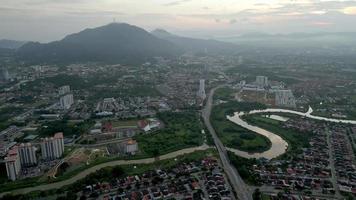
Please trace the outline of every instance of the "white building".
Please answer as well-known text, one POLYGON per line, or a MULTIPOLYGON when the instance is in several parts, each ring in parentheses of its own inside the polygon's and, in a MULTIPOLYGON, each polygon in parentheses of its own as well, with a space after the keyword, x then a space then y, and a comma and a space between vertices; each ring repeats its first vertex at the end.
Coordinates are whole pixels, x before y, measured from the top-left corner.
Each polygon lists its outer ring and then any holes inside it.
POLYGON ((203 79, 202 78, 199 82, 199 89, 197 93, 197 96, 202 100, 204 100, 206 98, 205 87, 205 80, 203 79))
POLYGON ((9 151, 6 157, 5 158, 5 162, 8 179, 12 180, 13 181, 17 179, 21 169, 20 159, 18 154, 18 150, 17 146, 16 146, 9 150, 9 151))
POLYGON ((99 102, 96 107, 96 112, 115 112, 120 110, 120 107, 118 103, 115 98, 104 98, 103 101, 99 102))
POLYGON ((53 160, 61 157, 64 151, 64 142, 63 133, 57 133, 53 136, 55 137, 41 139, 42 140, 41 144, 42 158, 48 160, 53 160))
POLYGON ((59 94, 60 96, 70 93, 70 86, 68 85, 66 85, 59 88, 59 94))
POLYGON ((20 159, 21 166, 25 167, 28 166, 32 166, 37 164, 36 152, 36 148, 30 143, 25 143, 27 144, 22 143, 18 148, 19 155, 20 159))
POLYGON ((72 94, 67 94, 61 97, 60 98, 60 105, 62 109, 69 109, 72 105, 74 103, 74 99, 72 94))
POLYGON ((278 106, 289 107, 293 108, 296 107, 296 101, 294 96, 291 90, 277 90, 275 93, 275 104, 278 106))
POLYGON ((134 140, 130 140, 126 142, 124 142, 123 147, 123 152, 126 154, 134 155, 138 150, 138 143, 134 140))
POLYGON ((261 88, 263 88, 267 86, 268 86, 268 77, 264 76, 256 76, 256 85, 261 88))

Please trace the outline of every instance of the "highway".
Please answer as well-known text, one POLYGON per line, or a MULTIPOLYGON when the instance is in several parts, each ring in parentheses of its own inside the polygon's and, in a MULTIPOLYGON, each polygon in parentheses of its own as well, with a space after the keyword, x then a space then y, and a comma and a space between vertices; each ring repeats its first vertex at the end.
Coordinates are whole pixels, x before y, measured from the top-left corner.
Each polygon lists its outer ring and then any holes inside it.
POLYGON ((251 190, 244 182, 240 176, 237 171, 231 164, 228 158, 226 150, 224 146, 218 137, 215 131, 210 122, 210 116, 212 108, 213 102, 213 97, 215 90, 222 87, 223 86, 219 86, 214 88, 209 92, 208 98, 206 102, 206 104, 202 111, 202 116, 205 124, 212 136, 216 147, 220 156, 220 158, 222 162, 223 167, 230 181, 232 187, 235 191, 239 200, 252 200, 252 197, 251 190))

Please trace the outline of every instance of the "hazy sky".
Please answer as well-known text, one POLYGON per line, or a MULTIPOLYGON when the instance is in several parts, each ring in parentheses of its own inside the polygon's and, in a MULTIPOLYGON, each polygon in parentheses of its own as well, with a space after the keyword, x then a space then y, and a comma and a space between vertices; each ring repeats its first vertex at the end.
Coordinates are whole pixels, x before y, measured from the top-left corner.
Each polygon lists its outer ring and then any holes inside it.
POLYGON ((85 28, 100 26, 112 22, 115 18, 117 22, 125 22, 139 26, 149 30, 156 28, 163 28, 169 31, 183 35, 189 35, 197 37, 215 37, 236 35, 245 32, 261 32, 278 33, 323 31, 342 32, 356 31, 356 0, 342 0, 338 1, 318 0, 0 0, 0 38, 42 41, 58 40, 70 33, 77 32, 85 28))

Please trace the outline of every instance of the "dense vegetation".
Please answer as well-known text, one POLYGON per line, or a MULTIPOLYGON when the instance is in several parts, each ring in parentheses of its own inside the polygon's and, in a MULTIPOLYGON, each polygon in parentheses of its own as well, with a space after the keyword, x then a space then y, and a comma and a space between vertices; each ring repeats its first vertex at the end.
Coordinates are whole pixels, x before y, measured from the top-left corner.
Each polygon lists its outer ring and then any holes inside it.
POLYGON ((162 154, 189 147, 202 145, 203 141, 203 137, 201 133, 202 127, 199 117, 198 113, 191 111, 185 111, 183 112, 164 112, 158 114, 158 118, 162 120, 165 126, 164 128, 149 135, 144 134, 136 137, 136 139, 138 142, 140 150, 152 156, 156 156, 162 154))
POLYGON ((248 159, 240 157, 236 155, 232 152, 228 151, 228 155, 229 159, 232 164, 237 170, 239 173, 239 174, 248 184, 255 185, 259 183, 259 179, 258 175, 254 173, 252 169, 253 165, 257 164, 257 160, 255 159, 248 159))
POLYGON ((64 119, 62 120, 53 121, 45 123, 39 130, 38 133, 41 137, 49 136, 52 136, 54 133, 61 132, 66 136, 73 136, 77 135, 78 136, 83 133, 87 132, 94 123, 93 121, 89 120, 87 120, 83 122, 75 123, 71 123, 64 119))

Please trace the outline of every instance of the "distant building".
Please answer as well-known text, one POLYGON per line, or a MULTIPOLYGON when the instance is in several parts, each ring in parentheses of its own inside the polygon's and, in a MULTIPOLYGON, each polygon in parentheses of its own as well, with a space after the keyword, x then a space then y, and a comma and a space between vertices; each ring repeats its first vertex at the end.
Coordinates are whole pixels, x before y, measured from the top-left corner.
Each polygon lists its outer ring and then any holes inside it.
POLYGON ((149 119, 141 120, 138 121, 138 127, 142 130, 146 132, 148 132, 155 129, 160 128, 158 127, 162 124, 161 123, 159 120, 152 118, 149 119))
POLYGON ((120 108, 118 103, 117 102, 115 98, 105 98, 105 99, 97 104, 96 111, 99 112, 112 112, 110 113, 114 112, 119 111, 120 108))
POLYGON ((296 107, 296 101, 294 96, 291 90, 277 90, 275 93, 275 104, 278 106, 286 107, 290 107, 292 108, 296 107))
POLYGON ((63 133, 60 132, 55 134, 54 137, 48 138, 43 138, 41 144, 42 158, 48 160, 52 160, 60 158, 63 154, 64 150, 64 140, 63 133))
POLYGON ((13 142, 1 141, 0 144, 0 155, 1 157, 5 156, 10 149, 17 144, 17 142, 13 142))
POLYGON ((20 158, 20 162, 22 167, 32 166, 37 164, 36 151, 35 147, 30 143, 25 143, 27 144, 22 143, 18 148, 18 150, 20 158))
POLYGON ((138 150, 138 143, 134 140, 130 140, 125 142, 124 142, 121 144, 122 152, 126 154, 134 155, 138 150))
POLYGON ((65 85, 65 86, 60 87, 58 93, 59 91, 59 95, 62 96, 66 94, 70 93, 70 86, 69 85, 65 85))
POLYGON ((71 94, 67 94, 61 97, 60 98, 60 105, 62 109, 68 109, 73 105, 74 101, 73 95, 71 94))
POLYGON ((10 76, 8 70, 5 68, 1 69, 0 70, 0 81, 5 81, 5 82, 10 80, 10 76))
POLYGON ((206 96, 205 89, 205 80, 203 79, 202 78, 199 82, 199 89, 197 93, 197 95, 202 101, 205 100, 206 96))
POLYGON ((257 76, 256 79, 256 85, 261 88, 267 87, 268 85, 268 77, 264 76, 257 76))
POLYGON ((19 174, 21 170, 21 165, 18 150, 17 146, 14 146, 13 148, 9 150, 7 155, 4 160, 5 160, 6 169, 8 178, 9 179, 13 181, 17 179, 19 174))
POLYGON ((11 126, 6 129, 0 132, 0 141, 7 141, 12 142, 17 138, 23 136, 23 134, 20 129, 16 126, 11 126))

